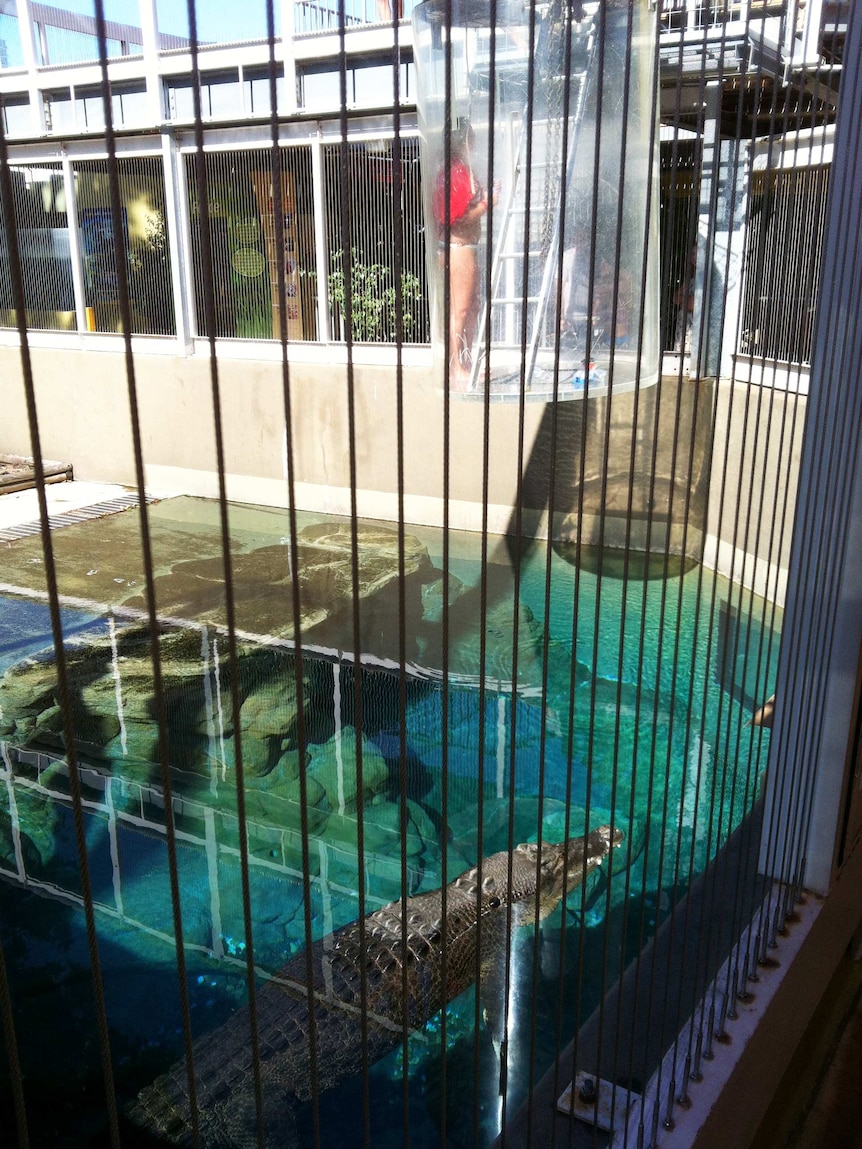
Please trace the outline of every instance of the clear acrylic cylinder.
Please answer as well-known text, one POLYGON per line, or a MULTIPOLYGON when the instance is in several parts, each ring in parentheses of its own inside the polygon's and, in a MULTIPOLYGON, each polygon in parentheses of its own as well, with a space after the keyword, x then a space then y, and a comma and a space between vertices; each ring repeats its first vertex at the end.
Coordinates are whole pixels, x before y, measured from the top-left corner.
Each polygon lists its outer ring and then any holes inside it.
POLYGON ((655 384, 659 375, 658 199, 656 178, 655 19, 648 0, 552 1, 551 5, 499 0, 493 27, 489 0, 425 0, 414 8, 414 38, 422 153, 432 337, 438 379, 452 390, 475 395, 575 399, 655 384))

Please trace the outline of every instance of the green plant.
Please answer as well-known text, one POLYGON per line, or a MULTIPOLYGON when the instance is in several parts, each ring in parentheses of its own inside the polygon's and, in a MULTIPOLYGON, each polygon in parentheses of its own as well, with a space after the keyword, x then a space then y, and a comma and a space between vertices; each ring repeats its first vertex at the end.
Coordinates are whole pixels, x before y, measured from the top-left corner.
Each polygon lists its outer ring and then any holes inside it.
MULTIPOLYGON (((368 342, 394 341, 398 334, 398 325, 396 289, 390 281, 392 270, 380 263, 365 264, 357 248, 352 248, 349 261, 351 320, 352 336, 355 341, 368 342)), ((331 256, 333 268, 328 277, 330 302, 341 316, 345 316, 347 275, 343 248, 331 256)), ((409 306, 421 299, 421 285, 418 277, 409 272, 401 272, 401 337, 408 336, 415 322, 409 306)))

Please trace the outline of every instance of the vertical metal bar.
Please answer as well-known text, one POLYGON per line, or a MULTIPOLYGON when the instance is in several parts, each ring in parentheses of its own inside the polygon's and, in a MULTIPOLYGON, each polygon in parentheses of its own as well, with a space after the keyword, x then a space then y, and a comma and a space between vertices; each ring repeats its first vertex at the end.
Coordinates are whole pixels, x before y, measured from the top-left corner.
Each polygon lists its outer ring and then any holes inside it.
POLYGON ((327 252, 325 207, 327 199, 322 156, 323 149, 321 128, 319 122, 317 134, 311 142, 314 236, 317 272, 316 289, 317 323, 317 342, 328 343, 333 339, 330 323, 329 288, 328 277, 329 261, 327 252))
MULTIPOLYGON (((475 977, 477 986, 481 984, 483 935, 481 910, 484 852, 484 753, 486 734, 487 676, 486 672, 488 603, 488 544, 489 466, 490 444, 490 364, 489 360, 490 312, 488 308, 485 337, 486 384, 483 401, 481 472, 480 599, 478 616, 479 638, 478 726, 477 737, 478 747, 476 769, 479 782, 477 789, 477 806, 476 927, 475 977)), ((473 1116, 473 1141, 478 1144, 480 1115, 480 1043, 478 1039, 481 1017, 481 1000, 477 992, 474 1013, 473 1116)), ((488 93, 488 121, 492 126, 495 89, 495 40, 493 30, 490 51, 488 93)), ((485 272, 486 298, 489 294, 493 206, 489 200, 488 211, 488 230, 489 240, 486 251, 485 272)), ((489 185, 493 183, 493 128, 489 131, 488 158, 489 185)), ((497 0, 490 0, 489 21, 492 30, 496 27, 497 0)))
MULTIPOLYGON (((201 266, 209 346, 211 395, 218 475, 219 519, 224 580, 230 679, 231 716, 235 733, 235 761, 237 816, 246 964, 246 973, 252 1065, 252 1094, 255 1106, 257 1139, 260 1149, 264 1149, 265 1133, 257 1009, 257 996, 248 861, 248 840, 245 797, 245 779, 242 749, 233 567, 226 483, 225 447, 216 341, 213 265, 201 101, 201 77, 195 0, 188 0, 188 7, 193 85, 196 172, 201 224, 201 266)), ((307 969, 312 1073, 316 1071, 316 1028, 312 1008, 312 980, 310 962, 310 907, 306 904, 307 969)), ((303 868, 306 873, 309 868, 308 840, 303 834, 303 868)), ((300 772, 300 795, 305 817, 305 774, 300 772)))
POLYGON ((709 1007, 706 1036, 706 1047, 703 1055, 705 1060, 712 1060, 714 1056, 713 1047, 715 1019, 715 998, 710 1001, 709 1007))
MULTIPOLYGON (((364 834, 363 737, 364 721, 360 595, 356 396, 354 364, 353 284, 354 210, 351 194, 352 177, 348 136, 347 103, 347 58, 345 36, 345 0, 338 0, 339 22, 338 58, 340 91, 338 169, 340 180, 338 208, 340 228, 339 238, 344 276, 344 331, 347 354, 347 383, 348 462, 350 489, 350 559, 352 599, 351 632, 353 651, 353 691, 357 789, 357 852, 360 871, 364 868, 364 834)), ((407 1012, 409 1008, 406 992, 406 960, 402 964, 402 1054, 404 1058, 403 1110, 405 1143, 408 1139, 407 1116, 408 1110, 407 1085, 407 1012)), ((365 936, 363 917, 360 927, 360 943, 361 987, 363 995, 363 1021, 367 1010, 366 963, 364 956, 365 936)), ((364 1131, 366 1147, 369 1143, 371 1114, 367 1101, 364 1112, 364 1131)), ((363 1048, 362 1065, 364 1086, 368 1075, 367 1050, 363 1048)), ((319 268, 319 279, 326 275, 328 266, 326 262, 319 268)), ((360 913, 365 909, 361 901, 360 913)))
MULTIPOLYGON (((193 161, 193 155, 183 153, 178 144, 175 162, 178 251, 179 261, 177 270, 181 273, 182 286, 179 298, 185 301, 187 312, 185 321, 186 327, 186 341, 181 354, 187 354, 192 350, 194 338, 206 337, 206 332, 198 329, 199 304, 196 291, 195 270, 199 258, 193 242, 190 213, 190 193, 189 166, 193 161)), ((198 230, 202 226, 198 221, 198 230)))
POLYGON ((35 386, 28 337, 22 266, 16 224, 16 214, 5 134, 0 122, 0 197, 7 228, 6 240, 20 346, 22 370, 39 511, 44 561, 57 675, 57 686, 63 721, 63 729, 69 772, 76 845, 79 866, 103 1077, 109 1136, 113 1149, 120 1149, 115 1086, 91 883, 71 703, 59 602, 57 577, 45 489, 45 476, 37 411, 35 386))
POLYGON ((734 968, 732 972, 730 983, 725 1000, 729 1003, 725 1015, 728 1020, 735 1020, 738 1018, 738 1009, 737 1005, 739 994, 738 992, 739 978, 738 968, 734 968))
POLYGON ((161 170, 165 185, 166 235, 169 253, 175 329, 178 355, 186 355, 191 345, 188 285, 191 278, 190 261, 191 251, 190 238, 188 230, 187 191, 181 171, 183 164, 172 132, 164 131, 161 135, 161 170))
POLYGON ((662 1123, 664 1128, 670 1131, 675 1127, 675 1123, 673 1115, 675 1100, 676 1102, 676 1084, 675 1079, 672 1075, 668 1084, 665 1111, 665 1115, 662 1123))
POLYGON ((86 314, 86 299, 83 272, 83 262, 75 187, 75 175, 72 163, 63 146, 62 170, 66 205, 67 226, 69 230, 70 255, 77 330, 81 332, 87 331, 86 314))
POLYGON ((2 941, 0 939, 0 1016, 2 1020, 15 1125, 17 1136, 18 1149, 29 1149, 29 1136, 23 1082, 10 992, 6 970, 2 941))
MULTIPOLYGON (((443 368, 442 487, 443 512, 442 569, 441 732, 441 819, 444 835, 448 834, 450 806, 449 775, 450 758, 448 737, 451 693, 450 670, 450 600, 451 510, 450 505, 451 483, 451 421, 450 360, 447 333, 444 337, 446 347, 443 368)), ((444 59, 443 163, 447 173, 451 171, 452 149, 452 97, 453 93, 452 6, 447 4, 445 22, 446 35, 443 55, 444 59)), ((440 972, 443 1001, 448 1000, 450 983, 449 959, 450 931, 448 917, 448 851, 444 846, 441 859, 441 963, 440 972)), ((447 1061, 448 1016, 445 1007, 441 1013, 440 1124, 440 1149, 446 1149, 449 1141, 447 1099, 449 1072, 447 1061)), ((451 266, 450 249, 447 243, 443 258, 443 315, 449 317, 451 301, 451 266)), ((444 224, 448 235, 451 210, 450 178, 446 176, 444 224)), ((511 869, 508 883, 511 890, 511 869)), ((509 966, 507 958, 506 969, 508 978, 509 966)))

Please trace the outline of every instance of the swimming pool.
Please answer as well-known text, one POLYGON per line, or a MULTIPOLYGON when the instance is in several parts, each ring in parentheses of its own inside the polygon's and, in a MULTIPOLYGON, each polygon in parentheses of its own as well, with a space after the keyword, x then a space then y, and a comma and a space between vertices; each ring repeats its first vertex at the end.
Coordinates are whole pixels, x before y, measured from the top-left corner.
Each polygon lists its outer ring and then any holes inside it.
MULTIPOLYGON (((161 634, 189 1005, 194 1036, 215 1031, 246 998, 245 960, 249 943, 262 979, 306 945, 299 773, 306 770, 311 935, 321 937, 358 917, 362 888, 366 913, 400 895, 404 873, 410 895, 433 889, 485 856, 524 840, 556 840, 608 822, 624 830, 623 847, 535 933, 528 926, 511 939, 506 1008, 509 1053, 505 1103, 511 1113, 568 1038, 754 803, 765 758, 763 734, 746 726, 752 706, 773 691, 781 618, 774 608, 701 567, 625 566, 593 552, 490 540, 484 565, 481 538, 460 533, 449 536, 449 585, 443 590, 441 532, 410 527, 404 595, 398 594, 397 539, 385 525, 367 524, 359 625, 352 616, 348 531, 338 521, 303 515, 301 555, 289 552, 285 515, 256 508, 232 508, 239 642, 236 680, 246 786, 252 938, 244 935, 235 779, 236 738, 214 509, 201 500, 175 499, 152 508, 159 610, 171 616, 161 634), (282 623, 290 575, 305 563, 303 712, 297 720, 295 634, 282 623), (364 866, 359 877, 356 748, 361 748, 364 866)), ((135 519, 117 517, 56 532, 61 592, 70 597, 64 615, 84 801, 83 822, 116 1087, 124 1104, 183 1053, 148 633, 141 623, 141 572, 133 547, 135 519)), ((37 581, 38 539, 7 567, 22 590, 0 600, 7 674, 0 688, 4 767, 0 803, 0 926, 28 1089, 57 1103, 34 1117, 51 1144, 97 1144, 104 1133, 101 1074, 76 839, 49 653, 20 668, 50 634, 37 581)), ((444 1113, 447 1145, 489 1144, 503 1120, 498 1047, 473 989, 448 1007, 443 1059, 440 1017, 410 1039, 407 1103, 401 1049, 371 1067, 367 1091, 373 1145, 402 1144, 405 1112, 411 1146, 439 1145, 444 1113)), ((366 1086, 360 1074, 326 1095, 318 1111, 323 1145, 361 1145, 366 1086)), ((312 1104, 299 1112, 300 1135, 313 1144, 312 1104)))

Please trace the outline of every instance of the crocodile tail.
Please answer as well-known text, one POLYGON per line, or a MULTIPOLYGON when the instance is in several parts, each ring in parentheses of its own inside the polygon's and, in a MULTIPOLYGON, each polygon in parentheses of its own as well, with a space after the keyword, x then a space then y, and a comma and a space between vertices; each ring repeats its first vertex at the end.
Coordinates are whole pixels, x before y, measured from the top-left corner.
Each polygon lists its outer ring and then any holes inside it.
POLYGON ((185 1147, 194 1145, 193 1129, 187 1099, 178 1099, 168 1087, 169 1077, 160 1077, 151 1085, 141 1091, 135 1101, 126 1111, 126 1118, 136 1130, 145 1132, 160 1139, 161 1143, 185 1147))
MULTIPOLYGON (((130 1140, 130 1145, 171 1145, 191 1149, 195 1143, 188 1097, 178 1097, 171 1088, 171 1079, 169 1073, 142 1090, 125 1115, 138 1135, 149 1138, 145 1141, 130 1140)), ((257 1108, 250 1078, 232 1092, 229 1104, 216 1100, 209 1100, 198 1106, 198 1123, 201 1149, 258 1149, 258 1123, 257 1108)), ((296 1101, 292 1095, 263 1080, 263 1120, 267 1149, 299 1149, 300 1139, 295 1120, 296 1101)))

